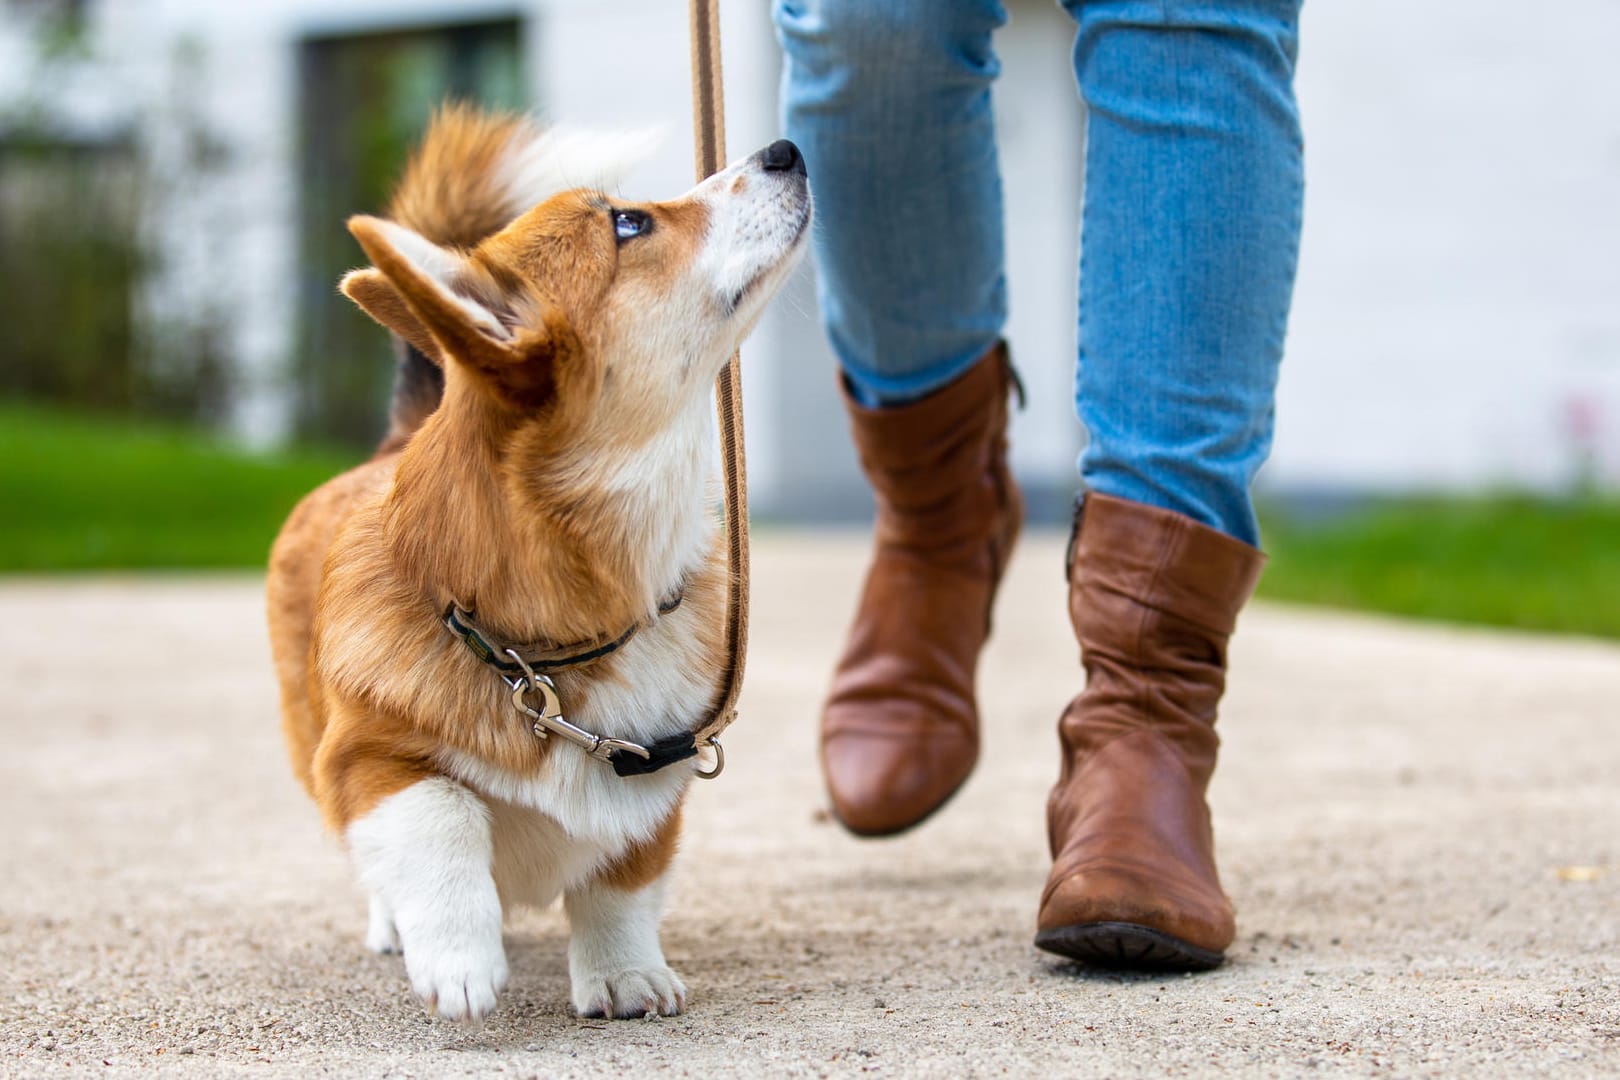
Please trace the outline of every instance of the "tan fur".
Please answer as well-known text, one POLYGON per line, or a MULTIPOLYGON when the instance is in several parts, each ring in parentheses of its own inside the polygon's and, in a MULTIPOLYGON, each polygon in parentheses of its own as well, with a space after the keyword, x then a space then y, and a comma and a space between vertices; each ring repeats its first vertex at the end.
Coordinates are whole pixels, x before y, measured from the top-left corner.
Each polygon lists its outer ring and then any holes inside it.
POLYGON ((664 821, 654 836, 647 840, 634 844, 620 856, 609 863, 599 874, 599 880, 607 886, 626 891, 637 890, 660 878, 668 870, 676 851, 681 826, 682 810, 679 808, 664 821))
MULTIPOLYGON (((482 622, 510 640, 589 640, 640 621, 673 583, 637 580, 630 537, 609 495, 568 486, 563 477, 534 475, 529 457, 554 432, 583 426, 558 405, 548 425, 517 423, 492 397, 453 368, 444 403, 402 453, 373 460, 317 489, 296 508, 273 548, 268 588, 273 649, 283 689, 284 725, 296 773, 316 797, 335 830, 425 773, 439 747, 453 747, 514 772, 531 773, 557 743, 538 741, 514 715, 506 689, 441 626, 442 611, 452 599, 476 609, 482 622), (524 497, 546 487, 544 502, 524 497)), ((662 622, 687 626, 717 664, 724 591, 723 554, 716 548, 693 570, 682 606, 662 622)), ((614 678, 612 657, 584 672, 559 672, 558 688, 578 709, 595 681, 614 678)))
POLYGON ((450 103, 439 108, 430 125, 430 135, 407 165, 386 211, 389 217, 439 244, 469 249, 507 226, 523 207, 513 205, 509 192, 501 185, 503 158, 514 141, 526 135, 524 122, 516 116, 485 112, 467 103, 450 103))
POLYGON ((575 1007, 583 1013, 679 1012, 686 992, 656 943, 660 883, 674 854, 692 761, 627 779, 558 735, 539 737, 499 676, 442 625, 449 604, 472 610, 488 635, 505 642, 594 642, 638 631, 605 659, 552 673, 567 719, 603 737, 647 744, 700 729, 718 695, 727 577, 714 509, 709 395, 714 379, 804 250, 811 209, 801 158, 757 153, 669 203, 630 204, 589 188, 556 192, 560 178, 612 166, 612 143, 544 136, 526 122, 453 108, 440 114, 402 182, 391 220, 358 216, 348 226, 374 265, 346 277, 343 291, 422 354, 403 348, 389 433, 376 458, 315 490, 294 510, 272 552, 267 598, 286 738, 295 773, 347 844, 372 901, 368 945, 403 948, 413 989, 447 1018, 479 1019, 492 1008, 508 975, 499 926, 507 905, 565 899, 574 932, 569 961, 575 1007), (660 615, 659 602, 680 586, 684 602, 660 615))
MULTIPOLYGON (((624 520, 618 498, 570 475, 571 462, 600 455, 629 456, 665 418, 649 408, 607 418, 595 414, 603 380, 601 320, 638 295, 655 294, 692 254, 705 221, 701 205, 643 206, 659 221, 658 231, 624 260, 617 258, 605 199, 591 192, 565 193, 509 222, 506 195, 492 178, 518 123, 453 107, 442 112, 394 198, 392 214, 434 241, 471 246, 464 289, 499 312, 514 337, 498 343, 470 328, 388 244, 368 218, 351 225, 379 268, 351 273, 344 289, 370 313, 432 355, 450 355, 444 402, 401 453, 381 456, 317 489, 295 509, 273 548, 268 589, 272 643, 283 694, 284 726, 295 773, 317 799, 330 825, 339 830, 388 795, 433 771, 436 755, 447 746, 513 772, 531 773, 558 740, 538 741, 514 713, 507 690, 442 628, 441 613, 452 599, 477 610, 481 621, 510 640, 582 640, 613 633, 649 615, 673 580, 644 580, 635 551, 636 522, 624 520)), ((724 570, 722 552, 713 547, 690 573, 686 602, 667 622, 700 639, 702 655, 718 663, 724 570)), ((612 658, 584 672, 560 674, 558 684, 577 710, 596 681, 615 678, 612 658)), ((659 834, 672 847, 673 827, 659 834)))
MULTIPOLYGON (((508 225, 526 207, 514 205, 511 194, 501 184, 503 157, 528 133, 524 122, 514 115, 485 113, 465 103, 449 103, 437 110, 431 125, 432 134, 410 160, 390 200, 387 216, 436 243, 456 248, 471 248, 508 225)), ((341 291, 382 325, 397 334, 436 363, 443 363, 438 346, 386 276, 372 268, 351 271, 340 283, 341 291)))
POLYGON ((392 478, 396 458, 392 455, 361 465, 312 492, 296 506, 271 550, 267 589, 272 652, 283 693, 283 728, 295 774, 313 796, 312 763, 324 726, 312 707, 309 684, 309 660, 312 644, 312 606, 319 587, 326 551, 355 504, 378 494, 392 478))
POLYGON ((399 292, 380 271, 369 268, 349 272, 340 282, 340 291, 381 325, 394 332, 437 364, 443 364, 438 344, 416 316, 412 313, 399 292))

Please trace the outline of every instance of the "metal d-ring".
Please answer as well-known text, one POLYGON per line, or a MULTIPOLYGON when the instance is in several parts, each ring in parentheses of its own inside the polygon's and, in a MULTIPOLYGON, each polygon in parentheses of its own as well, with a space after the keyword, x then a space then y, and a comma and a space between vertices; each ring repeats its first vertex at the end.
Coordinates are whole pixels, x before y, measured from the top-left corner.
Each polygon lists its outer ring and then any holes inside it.
POLYGON ((695 775, 699 778, 709 780, 717 778, 725 768, 725 757, 723 748, 717 736, 711 736, 701 742, 698 754, 700 766, 695 775), (714 755, 714 768, 706 771, 702 769, 702 747, 712 748, 714 755))

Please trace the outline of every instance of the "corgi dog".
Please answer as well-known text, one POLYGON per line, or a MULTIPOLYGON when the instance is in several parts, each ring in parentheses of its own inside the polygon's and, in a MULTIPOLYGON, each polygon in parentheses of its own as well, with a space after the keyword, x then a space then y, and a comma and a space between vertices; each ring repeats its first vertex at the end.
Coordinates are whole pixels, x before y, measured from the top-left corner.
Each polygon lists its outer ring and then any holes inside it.
POLYGON ((693 740, 718 698, 727 571, 715 513, 711 385, 803 253, 812 211, 804 161, 792 143, 779 140, 665 203, 630 203, 606 193, 615 156, 597 140, 539 128, 525 119, 448 106, 435 117, 384 218, 356 216, 347 223, 372 265, 345 276, 340 289, 402 343, 389 433, 374 458, 312 492, 292 512, 272 549, 266 597, 286 738, 295 772, 347 849, 370 900, 368 947, 402 954, 412 989, 439 1016, 474 1023, 490 1013, 509 977, 501 930, 507 908, 564 901, 573 1007, 585 1017, 680 1013, 687 992, 660 949, 661 899, 678 836, 684 791, 700 767, 693 740))

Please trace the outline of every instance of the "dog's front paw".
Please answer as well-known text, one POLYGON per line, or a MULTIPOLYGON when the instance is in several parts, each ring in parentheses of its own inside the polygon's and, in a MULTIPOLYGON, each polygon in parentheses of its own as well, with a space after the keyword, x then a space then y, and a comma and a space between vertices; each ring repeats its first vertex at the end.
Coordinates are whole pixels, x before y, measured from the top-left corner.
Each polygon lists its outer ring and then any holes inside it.
POLYGON ((426 940, 407 938, 405 945, 406 968, 413 989, 430 1010, 447 1019, 471 1023, 480 1022, 491 1013, 508 979, 508 966, 498 934, 491 940, 434 941, 431 935, 426 940))
POLYGON ((573 1003, 580 1017, 628 1019, 652 1015, 675 1016, 684 1010, 687 991, 680 978, 668 966, 658 966, 607 973, 583 973, 573 979, 573 1003))

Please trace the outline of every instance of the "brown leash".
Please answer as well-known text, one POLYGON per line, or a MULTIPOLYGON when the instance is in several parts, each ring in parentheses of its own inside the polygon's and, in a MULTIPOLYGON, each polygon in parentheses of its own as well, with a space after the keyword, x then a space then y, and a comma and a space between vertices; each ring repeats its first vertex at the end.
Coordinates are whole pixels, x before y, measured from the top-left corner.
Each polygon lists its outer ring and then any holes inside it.
MULTIPOLYGON (((736 702, 741 689, 746 657, 749 593, 749 532, 740 357, 735 352, 717 380, 715 391, 722 452, 728 561, 728 583, 721 693, 709 723, 695 735, 699 745, 715 738, 736 719, 736 702)), ((696 174, 699 182, 721 169, 725 161, 724 107, 719 16, 719 0, 689 0, 696 174)))

